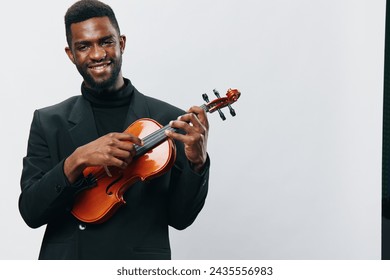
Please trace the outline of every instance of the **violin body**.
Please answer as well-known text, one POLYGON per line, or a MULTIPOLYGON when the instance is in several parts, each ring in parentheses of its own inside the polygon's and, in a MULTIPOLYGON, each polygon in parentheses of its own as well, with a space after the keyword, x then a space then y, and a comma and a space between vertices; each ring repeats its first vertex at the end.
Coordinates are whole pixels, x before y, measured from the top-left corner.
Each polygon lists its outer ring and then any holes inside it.
MULTIPOLYGON (((75 199, 73 208, 71 212, 78 219, 87 223, 102 223, 111 217, 116 211, 120 207, 126 203, 122 196, 129 187, 137 181, 142 181, 149 180, 165 173, 173 166, 176 156, 176 148, 174 142, 168 138, 162 143, 133 160, 125 170, 108 166, 111 177, 102 166, 90 167, 86 168, 83 172, 84 176, 93 175, 96 179, 96 185, 80 192, 75 199)), ((133 134, 141 139, 163 128, 159 123, 151 119, 144 118, 136 121, 125 130, 125 133, 133 134)))

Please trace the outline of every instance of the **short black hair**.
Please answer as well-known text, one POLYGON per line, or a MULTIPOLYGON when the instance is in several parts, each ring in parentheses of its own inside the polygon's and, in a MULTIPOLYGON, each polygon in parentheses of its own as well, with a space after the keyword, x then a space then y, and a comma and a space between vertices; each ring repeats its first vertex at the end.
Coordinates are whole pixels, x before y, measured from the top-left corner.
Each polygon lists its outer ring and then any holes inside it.
POLYGON ((107 16, 113 26, 117 31, 120 36, 120 29, 114 12, 111 7, 104 3, 97 0, 80 0, 72 5, 67 11, 65 15, 65 21, 66 37, 69 47, 71 47, 72 36, 71 31, 71 24, 80 22, 96 17, 103 17, 107 16))

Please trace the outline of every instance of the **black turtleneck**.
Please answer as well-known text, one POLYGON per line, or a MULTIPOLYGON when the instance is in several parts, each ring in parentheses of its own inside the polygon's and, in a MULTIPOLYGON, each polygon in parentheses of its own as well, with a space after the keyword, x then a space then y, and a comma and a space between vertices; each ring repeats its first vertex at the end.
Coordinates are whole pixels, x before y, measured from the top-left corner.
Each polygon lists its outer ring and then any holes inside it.
POLYGON ((115 92, 105 92, 103 91, 99 92, 85 87, 84 82, 82 85, 81 90, 83 97, 89 101, 92 107, 97 131, 99 136, 102 136, 111 132, 122 132, 124 129, 124 125, 130 102, 131 96, 133 93, 134 88, 128 79, 124 79, 125 85, 119 90, 115 92))

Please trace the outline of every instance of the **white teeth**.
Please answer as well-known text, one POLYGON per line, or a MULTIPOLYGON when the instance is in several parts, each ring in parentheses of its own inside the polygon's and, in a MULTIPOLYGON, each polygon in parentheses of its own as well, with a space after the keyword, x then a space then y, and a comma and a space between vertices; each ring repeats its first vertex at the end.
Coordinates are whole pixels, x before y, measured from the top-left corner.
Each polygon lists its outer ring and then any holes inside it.
POLYGON ((109 65, 106 64, 104 65, 96 66, 90 67, 95 70, 99 70, 103 69, 109 65))

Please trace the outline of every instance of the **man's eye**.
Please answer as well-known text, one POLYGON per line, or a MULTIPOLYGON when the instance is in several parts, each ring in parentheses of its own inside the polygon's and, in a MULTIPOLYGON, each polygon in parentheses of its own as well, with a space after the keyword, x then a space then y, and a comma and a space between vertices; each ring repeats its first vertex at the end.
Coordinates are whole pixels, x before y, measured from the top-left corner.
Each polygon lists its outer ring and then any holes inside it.
POLYGON ((112 40, 108 40, 106 41, 105 41, 101 44, 104 45, 112 45, 114 42, 112 40))
POLYGON ((86 50, 87 48, 87 46, 85 45, 79 45, 77 48, 77 50, 82 51, 86 50))

